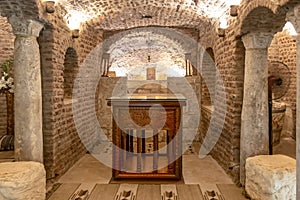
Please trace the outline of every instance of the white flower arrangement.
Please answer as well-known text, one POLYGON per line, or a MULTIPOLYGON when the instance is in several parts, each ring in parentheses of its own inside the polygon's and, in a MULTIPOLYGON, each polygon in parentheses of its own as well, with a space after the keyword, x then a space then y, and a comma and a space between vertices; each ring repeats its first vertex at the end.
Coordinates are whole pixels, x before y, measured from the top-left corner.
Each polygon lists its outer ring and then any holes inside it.
POLYGON ((4 93, 8 92, 10 93, 14 93, 14 80, 12 75, 12 71, 13 61, 11 58, 4 63, 2 65, 2 75, 0 81, 0 93, 4 93))

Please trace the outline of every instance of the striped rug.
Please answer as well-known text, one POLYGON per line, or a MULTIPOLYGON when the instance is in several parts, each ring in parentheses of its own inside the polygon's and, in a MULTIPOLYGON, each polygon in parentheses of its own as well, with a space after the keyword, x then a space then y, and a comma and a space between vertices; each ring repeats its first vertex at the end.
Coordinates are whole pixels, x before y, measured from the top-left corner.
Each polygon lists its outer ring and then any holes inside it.
POLYGON ((103 184, 85 183, 81 184, 69 183, 64 183, 59 185, 51 195, 48 195, 47 200, 243 200, 247 199, 242 194, 242 189, 238 188, 234 185, 228 184, 222 184, 218 185, 214 184, 103 184))

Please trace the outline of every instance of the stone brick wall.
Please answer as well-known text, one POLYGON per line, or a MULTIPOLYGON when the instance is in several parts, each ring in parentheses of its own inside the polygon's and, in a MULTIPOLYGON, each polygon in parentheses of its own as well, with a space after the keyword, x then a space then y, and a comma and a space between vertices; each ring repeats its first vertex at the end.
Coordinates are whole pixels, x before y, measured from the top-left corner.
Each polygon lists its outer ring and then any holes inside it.
POLYGON ((182 94, 187 99, 186 106, 183 106, 182 121, 181 128, 182 126, 182 132, 183 138, 182 140, 183 150, 189 150, 193 143, 198 142, 199 134, 200 117, 201 93, 201 81, 200 76, 190 76, 186 77, 168 77, 168 88, 170 92, 177 94, 182 94))
POLYGON ((269 61, 278 61, 283 63, 287 65, 289 69, 282 72, 282 77, 289 77, 290 83, 289 87, 285 95, 281 98, 276 101, 284 102, 287 106, 288 111, 286 113, 285 121, 286 125, 283 134, 295 138, 296 136, 295 128, 296 112, 296 40, 295 36, 291 36, 287 31, 283 31, 276 34, 268 50, 268 57, 269 61))
POLYGON ((213 107, 208 105, 204 106, 202 104, 201 109, 201 114, 200 129, 200 133, 197 138, 197 140, 201 143, 199 144, 203 144, 204 139, 206 135, 202 133, 207 133, 207 132, 209 128, 211 118, 212 110, 213 112, 213 107))
POLYGON ((201 75, 202 77, 202 103, 205 105, 212 105, 213 103, 215 90, 216 72, 216 66, 214 62, 214 57, 213 50, 210 48, 208 48, 204 53, 202 61, 201 75))
MULTIPOLYGON (((241 116, 243 96, 244 68, 245 64, 245 49, 240 37, 236 37, 237 31, 235 27, 238 22, 233 20, 231 25, 226 30, 225 37, 217 37, 217 35, 212 34, 213 29, 208 29, 200 33, 199 40, 200 44, 205 47, 212 47, 215 54, 215 62, 222 79, 223 79, 226 93, 226 109, 222 103, 224 100, 220 95, 222 91, 218 89, 218 87, 215 88, 215 111, 217 115, 215 123, 209 124, 212 114, 212 110, 208 107, 202 107, 202 117, 200 129, 201 130, 200 137, 201 142, 207 134, 208 127, 212 125, 212 130, 217 130, 222 128, 222 133, 211 153, 211 154, 225 170, 229 174, 230 174, 235 182, 239 182, 239 163, 241 120, 241 116), (222 113, 226 113, 225 122, 221 128, 222 123, 220 115, 222 113)), ((269 51, 269 59, 284 62, 289 66, 291 71, 295 70, 295 39, 283 33, 277 33, 269 51)), ((293 106, 295 102, 295 96, 296 80, 293 76, 297 73, 292 73, 291 86, 286 96, 282 99, 293 106)), ((203 94, 205 96, 205 89, 203 94)))
POLYGON ((66 171, 80 158, 86 153, 95 137, 95 127, 92 121, 87 119, 94 115, 95 102, 94 98, 96 89, 91 91, 92 86, 96 83, 95 77, 100 76, 98 60, 100 60, 99 55, 90 52, 102 41, 102 33, 83 27, 79 38, 73 39, 70 31, 61 17, 56 12, 52 15, 47 15, 47 23, 38 40, 40 45, 42 64, 43 117, 44 155, 44 162, 48 179, 54 178, 61 175, 66 171), (71 92, 71 84, 75 82, 75 78, 82 84, 80 90, 77 90, 76 100, 71 92), (91 71, 94 77, 90 77, 89 81, 86 80, 86 70, 91 71), (78 73, 78 69, 82 69, 82 74, 78 73), (67 98, 65 98, 65 88, 66 86, 67 98), (73 101, 69 98, 73 96, 73 101), (87 132, 82 132, 83 128, 87 132), (70 71, 74 70, 71 74, 70 71))
POLYGON ((97 113, 97 117, 102 130, 109 140, 112 141, 112 118, 111 107, 107 105, 107 101, 106 99, 111 97, 114 96, 121 96, 126 95, 127 89, 127 78, 111 77, 101 77, 100 82, 99 80, 98 94, 97 98, 98 102, 96 105, 97 110, 98 109, 97 113))
MULTIPOLYGON (((8 23, 7 19, 1 16, 0 17, 0 62, 0 66, 7 60, 12 57, 13 57, 14 45, 14 41, 15 37, 12 31, 11 25, 8 23)), ((6 134, 7 123, 7 119, 6 102, 5 94, 0 94, 0 136, 6 134)), ((1 67, 0 69, 0 75, 1 73, 1 67)))
POLYGON ((215 55, 215 61, 220 78, 215 80, 214 107, 215 116, 214 120, 210 124, 212 109, 202 107, 200 133, 199 139, 203 140, 207 134, 208 127, 210 127, 212 133, 221 130, 221 134, 219 138, 211 138, 209 139, 218 141, 210 153, 233 179, 235 182, 239 182, 239 158, 240 138, 241 116, 243 93, 244 69, 244 62, 245 50, 242 41, 235 37, 236 32, 234 24, 226 29, 226 38, 218 37, 217 34, 211 34, 216 30, 213 28, 208 28, 204 31, 200 33, 199 40, 202 47, 211 47, 215 55), (222 115, 225 115, 225 120, 223 124, 222 115), (225 91, 222 89, 224 85, 225 91), (223 98, 225 94, 226 99, 223 98))

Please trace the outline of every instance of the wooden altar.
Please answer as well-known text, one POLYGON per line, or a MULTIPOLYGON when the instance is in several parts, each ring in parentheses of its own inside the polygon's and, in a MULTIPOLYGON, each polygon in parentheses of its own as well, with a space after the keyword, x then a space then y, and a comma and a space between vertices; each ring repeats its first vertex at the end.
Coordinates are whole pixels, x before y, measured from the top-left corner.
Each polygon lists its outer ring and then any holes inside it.
POLYGON ((181 124, 182 108, 186 103, 186 99, 181 95, 132 95, 134 96, 116 97, 108 98, 108 105, 112 106, 113 118, 113 141, 114 145, 113 152, 113 179, 120 179, 124 178, 128 179, 137 178, 164 179, 173 179, 180 180, 182 176, 182 159, 181 155, 182 151, 181 147, 182 133, 180 125, 181 124))

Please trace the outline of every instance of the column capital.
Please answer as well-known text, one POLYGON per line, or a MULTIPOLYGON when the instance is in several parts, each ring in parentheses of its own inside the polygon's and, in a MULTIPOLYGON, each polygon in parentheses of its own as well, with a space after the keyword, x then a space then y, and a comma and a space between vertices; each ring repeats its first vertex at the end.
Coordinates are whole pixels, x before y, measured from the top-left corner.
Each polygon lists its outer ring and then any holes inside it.
POLYGON ((246 49, 267 49, 269 46, 272 40, 274 35, 273 33, 255 32, 251 32, 247 34, 243 36, 242 35, 242 40, 246 49))
POLYGON ((11 25, 12 25, 13 31, 14 34, 17 35, 29 36, 33 36, 38 37, 41 30, 44 26, 44 24, 38 21, 29 19, 29 20, 19 18, 14 15, 10 17, 9 16, 8 20, 11 25))

